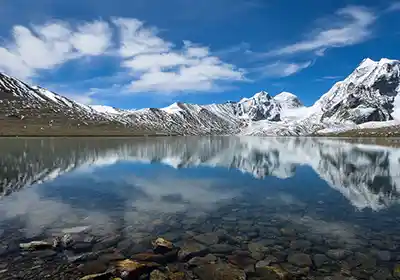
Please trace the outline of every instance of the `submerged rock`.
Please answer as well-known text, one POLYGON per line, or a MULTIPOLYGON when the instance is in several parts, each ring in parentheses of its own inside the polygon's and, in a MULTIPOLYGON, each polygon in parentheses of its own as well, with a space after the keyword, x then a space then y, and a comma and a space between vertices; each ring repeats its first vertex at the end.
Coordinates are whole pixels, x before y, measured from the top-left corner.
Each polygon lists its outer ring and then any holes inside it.
POLYGON ((218 264, 208 264, 196 267, 193 271, 200 280, 211 280, 209 279, 218 280, 246 280, 246 275, 244 271, 233 266, 229 264, 223 263, 218 264))
POLYGON ((168 280, 169 278, 167 274, 163 272, 162 272, 159 270, 155 270, 150 273, 150 277, 149 280, 168 280))
POLYGON ((232 264, 242 269, 247 273, 254 272, 255 270, 255 265, 256 261, 253 259, 247 256, 241 255, 234 255, 232 256, 228 256, 228 261, 232 264))
POLYGON ((207 233, 194 236, 193 239, 205 245, 211 246, 210 245, 216 244, 218 243, 220 238, 219 239, 219 234, 214 232, 210 232, 212 233, 207 233))
POLYGON ((137 278, 144 273, 148 272, 159 267, 160 267, 160 265, 156 263, 149 262, 143 263, 136 261, 128 259, 125 260, 119 261, 118 261, 115 266, 117 272, 122 278, 135 279, 137 278))
POLYGON ((188 240, 184 242, 185 243, 181 247, 178 253, 178 259, 181 261, 186 261, 194 257, 199 256, 205 256, 209 251, 207 247, 199 243, 189 240, 188 240))
POLYGON ((226 244, 214 244, 209 247, 209 249, 211 253, 220 254, 226 254, 230 253, 236 249, 236 248, 230 245, 226 244))
POLYGON ((77 226, 75 227, 62 229, 64 230, 60 231, 64 234, 76 234, 86 232, 90 230, 92 228, 89 226, 77 226))
POLYGON ((300 267, 307 267, 312 265, 312 261, 310 256, 308 254, 302 253, 293 253, 295 254, 290 254, 288 258, 289 263, 293 264, 300 267))
POLYGON ((155 252, 160 253, 164 253, 168 251, 173 249, 174 247, 173 243, 163 238, 157 238, 156 240, 152 242, 153 248, 155 252))
POLYGON ((376 254, 378 259, 382 261, 390 261, 391 259, 391 253, 390 251, 386 251, 382 250, 383 251, 378 251, 376 254))
POLYGON ((195 257, 189 260, 188 263, 191 266, 198 266, 211 263, 215 263, 217 261, 217 257, 211 254, 209 254, 204 257, 195 257))
POLYGON ((318 268, 322 267, 323 265, 328 264, 330 260, 326 255, 322 254, 315 254, 313 257, 314 265, 318 268))
POLYGON ((261 260, 264 258, 265 254, 268 250, 264 245, 260 243, 253 242, 248 244, 248 250, 250 251, 252 258, 256 259, 257 260, 261 260))
POLYGON ((136 254, 131 256, 131 259, 139 261, 147 261, 159 263, 165 263, 167 262, 167 258, 166 256, 162 254, 148 253, 144 252, 146 253, 142 253, 136 254))
POLYGON ((112 273, 110 272, 103 272, 105 273, 94 274, 88 275, 81 278, 79 279, 82 280, 108 280, 112 277, 112 273))
POLYGON ((19 245, 22 250, 41 250, 53 248, 53 243, 48 242, 44 241, 32 241, 28 243, 22 243, 19 245))
POLYGON ((107 265, 101 261, 97 260, 93 260, 80 265, 79 268, 79 270, 83 272, 85 274, 91 275, 102 274, 108 269, 107 265))
POLYGON ((327 256, 335 260, 342 260, 344 259, 352 253, 348 251, 343 249, 331 249, 332 250, 328 250, 326 253, 327 256))
POLYGON ((287 271, 283 270, 280 266, 276 265, 273 265, 269 266, 262 266, 256 267, 256 274, 262 277, 261 279, 274 279, 278 280, 280 279, 284 280, 289 279, 288 275, 289 276, 287 271))

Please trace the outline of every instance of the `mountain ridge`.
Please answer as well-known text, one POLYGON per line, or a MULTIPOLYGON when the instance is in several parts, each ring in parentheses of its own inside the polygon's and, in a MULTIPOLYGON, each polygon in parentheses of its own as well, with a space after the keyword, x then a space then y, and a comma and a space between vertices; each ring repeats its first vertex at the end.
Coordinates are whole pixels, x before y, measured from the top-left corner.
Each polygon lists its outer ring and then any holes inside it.
POLYGON ((208 104, 204 105, 176 102, 164 108, 147 108, 136 110, 126 110, 103 105, 84 105, 40 87, 29 85, 0 72, 0 106, 4 114, 0 119, 5 123, 12 120, 20 126, 22 131, 30 124, 40 124, 40 131, 53 131, 55 127, 66 127, 82 131, 84 127, 89 131, 94 127, 111 128, 115 131, 130 133, 135 131, 139 134, 159 133, 170 135, 225 135, 230 134, 253 135, 308 135, 326 131, 360 129, 365 124, 375 122, 377 127, 386 126, 388 121, 393 122, 395 126, 400 118, 400 61, 383 58, 377 62, 366 57, 349 76, 342 81, 335 83, 331 89, 320 97, 312 106, 306 107, 294 93, 282 92, 274 96, 265 91, 261 91, 248 98, 244 98, 235 102, 231 101, 219 104, 208 104))

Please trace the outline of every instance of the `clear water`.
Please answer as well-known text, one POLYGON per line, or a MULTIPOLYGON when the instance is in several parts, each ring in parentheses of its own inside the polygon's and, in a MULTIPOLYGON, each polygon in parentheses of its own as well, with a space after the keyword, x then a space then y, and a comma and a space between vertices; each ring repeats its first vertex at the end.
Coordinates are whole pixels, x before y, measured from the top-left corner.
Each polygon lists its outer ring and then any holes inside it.
MULTIPOLYGON (((53 279, 71 279, 93 271, 82 269, 87 261, 74 258, 83 255, 72 250, 59 250, 53 254, 46 252, 21 252, 17 244, 34 240, 47 240, 78 226, 86 228, 85 234, 94 240, 89 252, 117 252, 126 257, 152 248, 150 241, 161 236, 179 245, 204 233, 214 233, 220 239, 213 242, 232 246, 224 252, 214 252, 218 263, 229 263, 236 254, 242 256, 245 252, 253 268, 238 267, 246 271, 248 279, 273 279, 254 271, 254 265, 260 260, 273 257, 272 266, 287 272, 295 279, 388 279, 400 276, 400 149, 368 144, 352 144, 345 140, 302 138, 257 138, 221 137, 201 138, 187 137, 183 138, 89 139, 0 139, 0 179, 3 196, 0 201, 0 279, 42 279, 43 275, 52 275, 53 279)), ((182 268, 190 277, 204 279, 195 268, 186 266, 182 268)))

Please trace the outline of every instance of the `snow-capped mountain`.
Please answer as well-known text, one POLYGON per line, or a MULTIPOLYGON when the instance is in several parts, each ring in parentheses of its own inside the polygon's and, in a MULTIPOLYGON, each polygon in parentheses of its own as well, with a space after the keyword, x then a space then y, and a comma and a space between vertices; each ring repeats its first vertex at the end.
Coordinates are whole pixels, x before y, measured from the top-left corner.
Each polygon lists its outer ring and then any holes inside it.
POLYGON ((327 119, 334 122, 349 121, 359 124, 371 121, 384 121, 393 120, 395 116, 400 116, 400 107, 396 106, 400 99, 399 93, 400 91, 400 61, 383 59, 378 62, 373 61, 370 59, 365 59, 344 81, 336 83, 333 88, 319 99, 314 106, 321 109, 323 113, 322 120, 327 119))
POLYGON ((382 209, 400 201, 400 154, 398 149, 371 145, 352 144, 347 142, 320 138, 299 138, 217 137, 162 137, 164 138, 132 139, 128 140, 118 139, 66 140, 16 139, 11 146, 6 144, 10 139, 0 139, 0 163, 6 168, 0 175, 1 190, 4 195, 30 185, 50 181, 67 172, 78 171, 85 171, 122 161, 145 163, 161 163, 175 168, 198 167, 196 166, 236 169, 260 179, 270 176, 282 178, 289 178, 295 175, 297 167, 305 165, 311 167, 330 187, 339 192, 355 207, 359 209, 370 208, 374 210, 382 209))
POLYGON ((385 127, 400 124, 400 61, 396 60, 382 59, 376 62, 366 58, 345 80, 337 83, 312 106, 306 108, 295 94, 285 92, 272 96, 263 90, 249 98, 244 98, 237 102, 228 102, 221 104, 202 105, 177 102, 164 108, 151 108, 136 110, 125 110, 102 105, 86 106, 42 88, 28 85, 4 74, 0 74, 0 106, 4 115, 0 121, 19 120, 21 124, 36 122, 53 126, 105 125, 131 132, 140 131, 144 134, 155 132, 176 135, 213 135, 230 134, 253 135, 304 135, 369 127, 385 127))
POLYGON ((319 131, 323 132, 328 131, 341 131, 345 130, 392 126, 400 124, 400 60, 381 59, 380 61, 374 61, 370 59, 365 59, 345 80, 338 82, 325 94, 310 107, 299 107, 294 109, 286 110, 286 115, 280 122, 272 122, 265 120, 255 123, 242 130, 242 134, 249 135, 305 135, 315 133, 319 131))

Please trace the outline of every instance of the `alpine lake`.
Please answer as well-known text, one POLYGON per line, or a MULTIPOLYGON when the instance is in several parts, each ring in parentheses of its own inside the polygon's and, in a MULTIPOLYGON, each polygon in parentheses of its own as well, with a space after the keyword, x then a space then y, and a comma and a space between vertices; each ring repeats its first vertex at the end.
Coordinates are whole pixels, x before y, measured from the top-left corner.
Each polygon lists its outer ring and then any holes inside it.
POLYGON ((381 145, 379 139, 353 140, 349 139, 264 137, 139 137, 131 138, 0 138, 0 180, 1 184, 0 213, 0 279, 125 279, 178 280, 189 279, 212 280, 277 279, 400 279, 400 142, 395 139, 388 145, 381 145))

